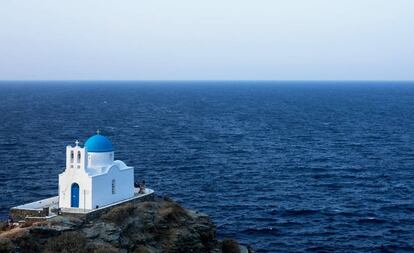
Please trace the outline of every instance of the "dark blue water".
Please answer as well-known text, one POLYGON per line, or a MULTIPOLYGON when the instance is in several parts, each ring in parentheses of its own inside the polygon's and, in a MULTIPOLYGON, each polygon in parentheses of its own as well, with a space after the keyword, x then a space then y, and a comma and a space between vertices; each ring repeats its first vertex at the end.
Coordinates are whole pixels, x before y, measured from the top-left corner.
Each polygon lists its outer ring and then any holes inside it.
POLYGON ((414 251, 414 83, 257 83, 253 82, 197 83, 118 83, 114 82, 96 83, 4 83, 0 85, 0 195, 1 217, 6 217, 8 209, 13 206, 57 194, 57 177, 64 167, 65 147, 76 139, 84 140, 99 129, 113 141, 116 151, 116 157, 135 167, 136 177, 147 181, 150 187, 177 200, 185 206, 203 211, 211 215, 217 225, 220 238, 233 237, 256 248, 258 252, 299 251, 375 252, 414 251))

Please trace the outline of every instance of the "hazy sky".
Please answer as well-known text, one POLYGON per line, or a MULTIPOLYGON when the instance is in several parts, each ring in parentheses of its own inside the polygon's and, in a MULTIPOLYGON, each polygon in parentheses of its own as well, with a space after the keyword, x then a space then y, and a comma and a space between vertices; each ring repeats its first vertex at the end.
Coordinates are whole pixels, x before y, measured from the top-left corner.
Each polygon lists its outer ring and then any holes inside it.
POLYGON ((204 1, 190 0, 73 0, 67 1, 45 0, 2 0, 0 4, 0 79, 90 79, 179 80, 188 79, 207 80, 211 79, 300 80, 306 79, 373 80, 414 80, 414 0, 406 0, 208 0, 204 1))

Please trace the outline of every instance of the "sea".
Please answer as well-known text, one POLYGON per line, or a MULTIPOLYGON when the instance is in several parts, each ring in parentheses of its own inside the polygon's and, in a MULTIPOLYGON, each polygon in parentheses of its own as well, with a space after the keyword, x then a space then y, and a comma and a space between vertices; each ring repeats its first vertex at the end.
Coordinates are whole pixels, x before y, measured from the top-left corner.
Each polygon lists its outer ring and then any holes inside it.
POLYGON ((218 238, 232 238, 261 252, 414 252, 414 82, 347 82, 217 81, 176 81, 172 82, 150 81, 38 81, 34 82, 14 81, 2 81, 0 88, 0 219, 7 219, 9 207, 57 195, 58 176, 65 168, 65 147, 78 140, 82 143, 98 130, 113 141, 115 157, 134 167, 136 180, 145 180, 148 187, 156 190, 157 194, 170 197, 184 206, 209 214, 216 225, 218 238))

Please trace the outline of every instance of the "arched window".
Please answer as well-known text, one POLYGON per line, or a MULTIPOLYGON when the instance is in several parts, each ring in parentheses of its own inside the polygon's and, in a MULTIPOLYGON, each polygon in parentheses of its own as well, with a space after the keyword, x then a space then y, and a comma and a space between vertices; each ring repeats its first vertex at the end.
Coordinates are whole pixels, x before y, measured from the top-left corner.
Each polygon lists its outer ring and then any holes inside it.
POLYGON ((73 149, 70 153, 70 162, 73 163, 74 161, 74 154, 73 149))
POLYGON ((80 163, 81 159, 81 153, 82 152, 78 151, 77 160, 78 163, 80 163))

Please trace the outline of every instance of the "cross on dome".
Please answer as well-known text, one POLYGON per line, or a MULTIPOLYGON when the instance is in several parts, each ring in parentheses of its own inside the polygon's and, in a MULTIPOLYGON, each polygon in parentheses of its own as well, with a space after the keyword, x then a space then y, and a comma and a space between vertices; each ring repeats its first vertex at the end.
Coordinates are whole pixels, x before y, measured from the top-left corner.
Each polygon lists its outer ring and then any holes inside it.
POLYGON ((100 136, 100 130, 98 128, 96 132, 98 136, 99 134, 100 136))
POLYGON ((80 145, 79 144, 79 141, 77 139, 75 142, 76 146, 80 145))

